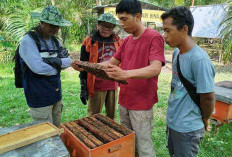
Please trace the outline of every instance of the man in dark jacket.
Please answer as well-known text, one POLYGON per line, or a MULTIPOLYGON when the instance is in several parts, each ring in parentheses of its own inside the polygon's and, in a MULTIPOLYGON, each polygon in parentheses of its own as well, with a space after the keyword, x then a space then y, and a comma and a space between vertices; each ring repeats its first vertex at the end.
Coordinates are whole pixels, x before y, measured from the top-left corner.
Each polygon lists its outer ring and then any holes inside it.
POLYGON ((61 88, 60 71, 70 66, 71 60, 66 49, 61 46, 61 45, 54 36, 58 31, 61 26, 70 26, 71 23, 63 19, 58 9, 54 6, 46 6, 41 13, 31 13, 31 16, 40 20, 39 26, 34 30, 24 36, 21 41, 19 49, 21 68, 23 72, 23 86, 26 99, 27 103, 30 108, 30 113, 32 117, 35 121, 43 120, 47 120, 59 127, 61 119, 62 105, 62 97, 61 88), (38 38, 39 42, 34 40, 35 37, 38 38), (32 33, 34 37, 32 37, 32 33))

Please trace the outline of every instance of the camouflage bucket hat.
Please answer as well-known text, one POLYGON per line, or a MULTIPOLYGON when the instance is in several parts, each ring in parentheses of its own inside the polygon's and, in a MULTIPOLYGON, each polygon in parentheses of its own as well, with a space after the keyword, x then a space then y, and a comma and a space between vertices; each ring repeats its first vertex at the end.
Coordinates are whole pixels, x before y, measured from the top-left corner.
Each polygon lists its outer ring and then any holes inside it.
POLYGON ((113 15, 109 13, 104 13, 106 14, 102 14, 98 19, 98 21, 100 21, 107 22, 112 24, 117 25, 117 22, 113 15))
POLYGON ((41 13, 35 12, 31 12, 30 15, 34 18, 39 19, 39 20, 44 22, 50 24, 58 26, 71 26, 72 24, 68 21, 64 19, 63 18, 61 14, 58 9, 54 6, 50 5, 51 6, 46 6, 42 11, 41 13))

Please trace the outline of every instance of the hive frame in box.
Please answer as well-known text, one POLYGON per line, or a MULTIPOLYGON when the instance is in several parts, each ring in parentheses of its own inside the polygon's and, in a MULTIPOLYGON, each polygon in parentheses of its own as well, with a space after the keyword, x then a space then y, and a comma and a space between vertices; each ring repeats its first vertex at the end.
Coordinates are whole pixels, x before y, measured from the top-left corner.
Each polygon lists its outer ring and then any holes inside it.
POLYGON ((113 141, 93 149, 91 149, 88 147, 79 139, 63 124, 61 124, 61 128, 64 128, 64 133, 61 134, 61 138, 65 145, 69 151, 71 156, 74 157, 134 157, 135 153, 135 133, 129 129, 125 128, 127 130, 131 133, 113 141))
POLYGON ((49 122, 43 122, 45 123, 40 123, 32 126, 20 129, 19 129, 15 131, 0 135, 0 141, 1 142, 0 146, 0 154, 16 149, 26 145, 31 144, 38 141, 57 135, 64 132, 64 130, 63 129, 59 129, 53 125, 49 122), (29 134, 32 136, 27 136, 27 134, 31 131, 39 129, 39 127, 41 127, 46 126, 46 125, 52 128, 51 129, 50 131, 46 131, 42 132, 40 129, 40 135, 36 134, 29 134), (1 141, 1 140, 5 140, 3 139, 11 139, 7 144, 1 141), (12 136, 13 135, 15 136, 12 136), (12 143, 9 143, 10 142, 12 143))

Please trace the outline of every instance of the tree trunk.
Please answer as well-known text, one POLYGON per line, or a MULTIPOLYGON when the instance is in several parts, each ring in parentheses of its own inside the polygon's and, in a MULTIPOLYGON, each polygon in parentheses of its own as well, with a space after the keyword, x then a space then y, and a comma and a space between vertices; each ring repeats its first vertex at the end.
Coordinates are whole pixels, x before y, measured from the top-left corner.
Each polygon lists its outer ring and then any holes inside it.
POLYGON ((192 2, 191 6, 194 6, 194 2, 196 1, 192 0, 192 2))

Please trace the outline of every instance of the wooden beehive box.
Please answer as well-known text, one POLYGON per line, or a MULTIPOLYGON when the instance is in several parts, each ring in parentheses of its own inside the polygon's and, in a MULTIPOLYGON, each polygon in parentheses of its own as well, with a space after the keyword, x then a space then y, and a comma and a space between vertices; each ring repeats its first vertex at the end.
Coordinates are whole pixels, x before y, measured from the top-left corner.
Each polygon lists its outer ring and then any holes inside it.
POLYGON ((212 116, 212 118, 217 120, 223 123, 227 123, 232 121, 232 89, 221 86, 217 86, 216 84, 215 88, 216 102, 214 112, 212 116))
POLYGON ((135 153, 135 133, 117 123, 111 119, 101 114, 95 114, 95 115, 81 119, 70 122, 65 123, 60 126, 64 129, 64 133, 61 134, 61 138, 65 145, 69 151, 72 157, 134 157, 135 153))
POLYGON ((0 135, 0 154, 25 146, 33 143, 47 138, 53 136, 57 135, 63 132, 63 129, 59 129, 50 123, 49 122, 45 122, 43 123, 37 124, 32 126, 21 129, 15 131, 0 135))

